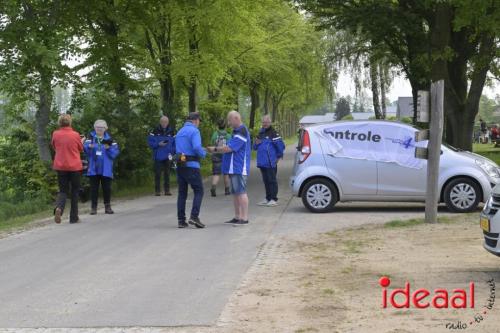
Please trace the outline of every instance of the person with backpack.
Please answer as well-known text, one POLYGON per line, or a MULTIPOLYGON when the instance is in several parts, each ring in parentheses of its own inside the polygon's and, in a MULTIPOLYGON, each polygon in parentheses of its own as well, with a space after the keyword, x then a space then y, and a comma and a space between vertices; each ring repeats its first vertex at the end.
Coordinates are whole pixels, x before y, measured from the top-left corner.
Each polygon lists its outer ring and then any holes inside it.
POLYGON ((160 186, 162 174, 164 179, 163 186, 164 194, 167 196, 171 196, 170 187, 170 174, 173 157, 175 153, 175 148, 174 129, 169 124, 169 118, 163 115, 160 119, 160 124, 154 129, 150 133, 148 137, 148 145, 153 151, 154 168, 155 178, 155 196, 161 196, 160 186))
POLYGON ((262 126, 252 148, 257 151, 257 167, 260 169, 265 188, 266 195, 265 200, 261 201, 257 205, 270 207, 278 205, 278 192, 277 169, 278 162, 283 156, 285 148, 285 145, 281 137, 272 126, 272 122, 269 115, 265 115, 262 119, 262 126))
MULTIPOLYGON (((213 132, 211 139, 211 146, 221 148, 227 145, 231 138, 231 136, 226 130, 226 122, 222 119, 217 123, 218 129, 213 132)), ((212 153, 212 175, 211 196, 216 198, 216 188, 222 173, 222 153, 212 153)), ((225 191, 225 195, 230 195, 229 180, 229 175, 223 175, 224 181, 225 191)))
POLYGON ((112 139, 111 135, 107 132, 108 127, 106 121, 102 120, 96 120, 94 124, 94 131, 90 132, 89 136, 84 143, 84 150, 88 158, 88 162, 87 177, 89 178, 91 190, 91 210, 90 215, 97 214, 99 187, 102 186, 105 209, 105 214, 113 214, 114 212, 111 207, 111 188, 113 177, 113 162, 120 153, 118 144, 112 139))

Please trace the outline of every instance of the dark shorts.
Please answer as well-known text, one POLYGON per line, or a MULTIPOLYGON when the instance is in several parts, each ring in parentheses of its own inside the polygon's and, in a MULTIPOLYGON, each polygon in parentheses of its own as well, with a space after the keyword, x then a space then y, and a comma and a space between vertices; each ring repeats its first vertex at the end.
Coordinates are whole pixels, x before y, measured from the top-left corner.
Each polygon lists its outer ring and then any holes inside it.
POLYGON ((247 192, 247 176, 242 175, 238 174, 231 174, 229 175, 231 188, 231 193, 235 195, 246 194, 247 192))
POLYGON ((218 162, 214 161, 212 163, 212 175, 221 175, 222 173, 222 161, 218 162))
POLYGON ((212 175, 221 175, 222 173, 222 154, 217 154, 217 153, 212 155, 212 175))

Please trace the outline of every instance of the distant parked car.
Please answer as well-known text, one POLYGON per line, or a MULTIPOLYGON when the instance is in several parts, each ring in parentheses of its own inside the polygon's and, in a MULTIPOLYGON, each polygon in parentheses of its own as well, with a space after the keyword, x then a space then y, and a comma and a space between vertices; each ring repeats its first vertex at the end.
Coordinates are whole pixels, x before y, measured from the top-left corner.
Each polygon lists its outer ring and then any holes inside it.
MULTIPOLYGON (((427 142, 415 142, 415 135, 418 129, 403 123, 384 121, 341 121, 325 124, 308 126, 301 129, 293 173, 290 183, 294 195, 301 197, 304 205, 312 212, 320 213, 331 211, 337 202, 358 201, 413 202, 424 202, 426 197, 426 185, 427 161, 413 157, 416 146, 426 146, 427 142)), ((493 187, 500 182, 500 172, 497 164, 479 155, 443 145, 440 164, 439 185, 441 199, 452 212, 469 212, 475 210, 480 202, 486 201, 490 196, 493 187)))

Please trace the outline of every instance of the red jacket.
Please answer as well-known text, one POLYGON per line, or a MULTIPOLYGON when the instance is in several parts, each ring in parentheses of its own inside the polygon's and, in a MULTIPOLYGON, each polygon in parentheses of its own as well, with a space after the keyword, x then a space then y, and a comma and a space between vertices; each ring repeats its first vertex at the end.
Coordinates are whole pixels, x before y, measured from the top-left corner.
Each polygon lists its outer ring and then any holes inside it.
POLYGON ((79 133, 75 131, 70 127, 63 127, 53 132, 52 139, 52 145, 55 150, 55 155, 53 165, 53 169, 59 171, 82 171, 82 164, 80 154, 83 150, 83 145, 79 133))

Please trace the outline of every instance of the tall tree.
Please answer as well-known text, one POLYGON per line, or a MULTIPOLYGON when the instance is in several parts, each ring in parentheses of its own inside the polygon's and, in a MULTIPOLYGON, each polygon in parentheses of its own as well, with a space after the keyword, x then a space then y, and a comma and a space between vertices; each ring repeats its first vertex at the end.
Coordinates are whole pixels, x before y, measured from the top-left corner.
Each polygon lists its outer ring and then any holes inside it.
POLYGON ((464 149, 471 150, 472 123, 477 111, 477 106, 488 72, 497 73, 495 57, 498 53, 498 41, 500 25, 500 2, 493 0, 426 1, 390 0, 374 1, 370 0, 352 1, 328 0, 303 0, 304 5, 317 16, 322 26, 348 30, 365 35, 373 44, 383 44, 392 55, 392 63, 398 65, 406 75, 411 84, 415 110, 418 90, 429 90, 430 80, 445 79, 446 140, 451 144, 464 149), (468 89, 468 79, 471 85, 468 89))
POLYGON ((0 75, 2 83, 0 89, 8 95, 16 97, 36 106, 35 121, 35 128, 38 151, 41 160, 47 163, 51 161, 51 153, 47 130, 49 123, 53 97, 52 89, 55 84, 67 82, 70 78, 70 71, 65 62, 70 55, 74 44, 72 39, 73 31, 69 26, 71 2, 62 0, 42 1, 27 1, 5 0, 0 3, 0 75))

